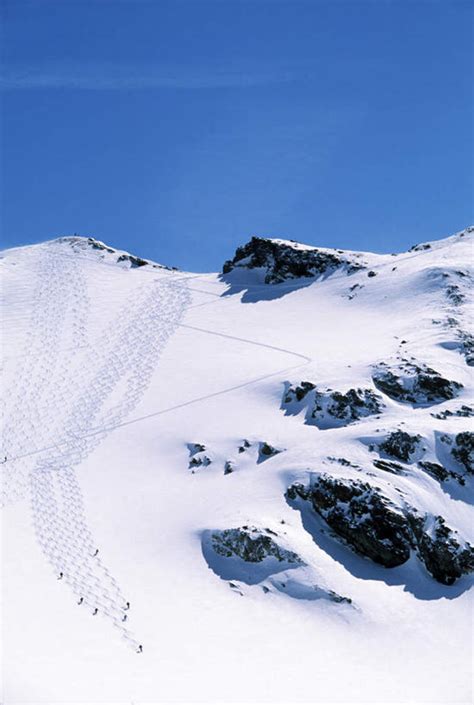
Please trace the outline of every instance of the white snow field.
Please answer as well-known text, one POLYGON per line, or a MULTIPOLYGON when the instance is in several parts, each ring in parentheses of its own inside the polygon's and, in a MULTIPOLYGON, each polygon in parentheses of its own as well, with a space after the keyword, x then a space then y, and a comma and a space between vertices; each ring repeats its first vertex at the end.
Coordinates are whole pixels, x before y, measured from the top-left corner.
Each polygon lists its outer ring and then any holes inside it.
MULTIPOLYGON (((278 272, 279 283, 264 283, 273 260, 258 268, 249 256, 237 258, 225 275, 184 273, 129 256, 90 239, 74 237, 2 251, 2 434, 0 452, 2 480, 2 703, 470 703, 472 699, 472 563, 467 542, 473 542, 472 409, 472 247, 473 227, 453 236, 394 256, 319 250, 347 261, 314 277, 278 272), (290 485, 315 489, 320 477, 378 494, 410 534, 406 556, 390 568, 371 558, 366 543, 375 504, 361 511, 349 534, 299 491, 286 494, 290 485), (380 443, 398 430, 411 434, 415 445, 404 458, 380 443), (362 402, 340 408, 349 389, 370 390, 362 402), (384 385, 376 374, 394 370, 407 395, 397 398, 393 377, 384 385), (427 389, 415 381, 434 372, 441 377, 427 389), (450 578, 446 562, 465 566, 450 578)), ((296 258, 315 249, 285 240, 268 240, 269 246, 293 250, 296 258)), ((347 519, 353 507, 346 495, 338 504, 338 522, 347 519)), ((376 550, 391 550, 390 538, 382 537, 376 550)))

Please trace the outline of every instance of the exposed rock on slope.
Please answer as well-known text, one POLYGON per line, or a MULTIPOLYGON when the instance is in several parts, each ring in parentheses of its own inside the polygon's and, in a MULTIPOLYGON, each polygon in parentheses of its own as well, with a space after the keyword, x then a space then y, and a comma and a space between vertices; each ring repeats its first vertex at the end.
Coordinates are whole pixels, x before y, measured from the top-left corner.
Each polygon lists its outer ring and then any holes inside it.
POLYGON ((309 487, 294 483, 287 491, 287 497, 294 500, 297 496, 310 501, 314 509, 338 535, 342 537, 358 552, 387 567, 394 567, 402 564, 408 560, 412 543, 412 534, 407 520, 400 509, 369 484, 356 480, 335 479, 325 474, 319 474, 309 487))
POLYGON ((347 425, 363 418, 380 413, 383 408, 382 398, 371 389, 351 388, 344 393, 337 391, 327 390, 323 392, 317 391, 314 384, 307 382, 301 382, 299 386, 290 386, 284 394, 282 406, 288 414, 298 414, 305 405, 308 410, 306 417, 307 423, 315 425, 322 429, 334 428, 347 425))
POLYGON ((452 451, 452 455, 457 461, 463 465, 468 473, 474 474, 474 432, 463 432, 456 435, 455 440, 455 445, 452 451))
POLYGON ((373 381, 376 387, 394 400, 421 406, 429 406, 456 397, 463 385, 455 381, 446 379, 436 371, 422 363, 417 363, 403 359, 402 361, 389 364, 382 362, 375 366, 373 374, 373 381))
POLYGON ((230 558, 234 556, 248 562, 261 562, 266 558, 275 557, 279 562, 298 563, 304 563, 296 553, 283 548, 276 542, 277 534, 269 529, 258 529, 254 527, 244 526, 235 529, 217 530, 211 532, 211 543, 214 550, 219 555, 230 558))
POLYGON ((441 516, 420 515, 414 507, 398 506, 382 493, 381 489, 359 480, 335 478, 325 474, 318 474, 308 487, 296 482, 287 489, 286 496, 291 501, 300 498, 311 503, 313 508, 337 534, 357 552, 388 568, 399 566, 408 560, 412 549, 416 549, 419 557, 431 574, 438 582, 449 585, 464 574, 474 571, 474 549, 469 543, 460 541, 456 530, 449 528, 441 516))
POLYGON ((404 462, 411 462, 414 455, 419 451, 420 447, 421 435, 415 435, 413 436, 404 431, 399 430, 389 434, 385 440, 379 444, 379 449, 383 452, 404 462))
POLYGON ((448 409, 438 413, 432 413, 431 415, 435 418, 443 420, 453 417, 463 417, 468 418, 474 416, 474 409, 467 405, 463 405, 455 410, 450 410, 448 409))
POLYGON ((460 542, 456 531, 448 527, 441 516, 420 518, 410 515, 410 520, 417 543, 418 552, 427 569, 438 582, 448 585, 452 584, 464 574, 474 571, 474 550, 470 544, 460 542))
POLYGON ((68 244, 75 251, 95 251, 102 259, 120 264, 128 264, 131 269, 147 266, 157 269, 163 269, 171 271, 176 270, 176 267, 168 267, 117 249, 109 247, 102 242, 91 237, 71 236, 66 236, 57 239, 57 242, 68 244))
POLYGON ((443 434, 439 436, 440 442, 446 447, 450 449, 450 454, 455 461, 466 470, 467 473, 474 474, 474 433, 469 431, 459 433, 454 436, 449 434, 443 434))
POLYGON ((301 277, 314 277, 330 274, 337 270, 344 270, 349 274, 364 268, 365 264, 360 253, 344 254, 340 251, 311 247, 290 241, 257 237, 253 237, 246 245, 239 247, 231 260, 226 261, 223 267, 223 274, 227 274, 237 267, 244 267, 249 269, 260 268, 265 269, 265 283, 273 284, 301 277))
POLYGON ((454 479, 461 485, 465 485, 465 480, 462 474, 449 470, 438 463, 427 461, 419 461, 418 466, 423 470, 440 482, 445 482, 454 479))

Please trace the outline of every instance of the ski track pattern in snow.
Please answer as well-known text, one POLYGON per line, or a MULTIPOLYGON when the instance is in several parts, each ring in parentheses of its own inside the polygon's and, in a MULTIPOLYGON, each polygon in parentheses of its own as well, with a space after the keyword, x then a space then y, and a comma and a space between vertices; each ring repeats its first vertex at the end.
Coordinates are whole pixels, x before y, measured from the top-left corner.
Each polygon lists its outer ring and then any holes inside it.
POLYGON ((186 284, 171 278, 155 278, 142 286, 109 323, 94 344, 88 344, 88 317, 90 306, 83 269, 74 256, 65 258, 52 243, 34 260, 35 282, 32 313, 24 353, 19 358, 12 388, 7 391, 4 402, 3 451, 6 461, 2 465, 2 506, 19 501, 29 494, 32 520, 39 546, 56 573, 71 589, 83 606, 108 618, 131 648, 138 649, 138 643, 125 626, 124 618, 127 601, 121 589, 97 553, 97 545, 87 525, 82 494, 75 470, 101 442, 116 425, 120 424, 137 405, 146 390, 164 347, 179 324, 190 299, 186 284), (63 349, 73 349, 71 355, 60 354, 63 349))

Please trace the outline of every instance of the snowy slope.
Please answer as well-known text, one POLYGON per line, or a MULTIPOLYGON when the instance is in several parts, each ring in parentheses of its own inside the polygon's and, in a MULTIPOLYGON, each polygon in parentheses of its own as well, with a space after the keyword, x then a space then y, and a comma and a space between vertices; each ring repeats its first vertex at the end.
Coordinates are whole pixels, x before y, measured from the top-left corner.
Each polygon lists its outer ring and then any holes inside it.
POLYGON ((2 497, 3 703, 189 702, 471 702, 472 625, 469 570, 446 585, 429 570, 438 517, 442 517, 461 552, 473 539, 472 483, 458 435, 472 430, 472 342, 470 331, 473 228, 394 256, 323 250, 281 240, 259 241, 227 264, 223 275, 178 272, 82 238, 66 238, 2 252, 2 348, 3 370, 2 497), (344 537, 334 521, 289 487, 314 488, 322 476, 375 491, 409 534, 408 560, 390 569, 355 550, 356 529, 344 537), (399 429, 416 439, 414 450, 402 460, 381 447, 399 429), (379 406, 366 415, 369 404, 346 404, 350 390, 369 390, 379 406))

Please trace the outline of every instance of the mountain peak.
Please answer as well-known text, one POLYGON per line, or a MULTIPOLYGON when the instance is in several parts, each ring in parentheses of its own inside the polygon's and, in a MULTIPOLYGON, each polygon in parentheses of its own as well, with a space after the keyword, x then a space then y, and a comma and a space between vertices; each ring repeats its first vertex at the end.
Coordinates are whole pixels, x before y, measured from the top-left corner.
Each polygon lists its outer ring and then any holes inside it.
POLYGON ((160 269, 173 270, 178 269, 175 267, 171 267, 142 258, 120 249, 112 248, 103 242, 92 237, 80 236, 76 234, 72 236, 65 236, 49 241, 52 244, 56 244, 69 246, 75 253, 91 254, 110 264, 115 263, 127 268, 137 268, 147 266, 160 269))

